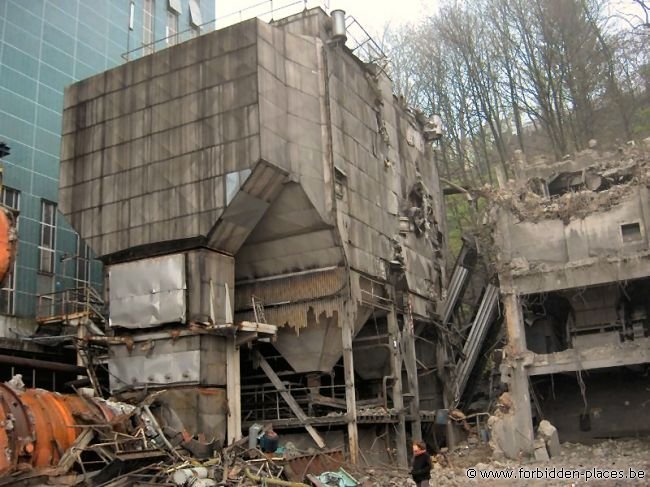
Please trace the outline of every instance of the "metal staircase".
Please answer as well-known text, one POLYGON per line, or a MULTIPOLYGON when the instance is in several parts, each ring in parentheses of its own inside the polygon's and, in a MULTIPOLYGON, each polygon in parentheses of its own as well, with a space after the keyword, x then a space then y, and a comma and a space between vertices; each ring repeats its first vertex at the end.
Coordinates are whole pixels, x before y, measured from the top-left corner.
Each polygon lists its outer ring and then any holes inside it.
POLYGON ((85 286, 39 296, 36 320, 38 325, 35 333, 32 338, 44 342, 50 340, 60 346, 74 346, 77 356, 77 365, 85 368, 90 383, 97 393, 101 395, 100 384, 95 371, 95 365, 93 361, 93 354, 89 353, 88 344, 85 339, 88 334, 94 335, 103 334, 107 321, 107 315, 105 303, 97 291, 90 286, 85 286))
POLYGON ((87 318, 102 329, 106 322, 106 307, 104 301, 96 290, 90 286, 85 286, 37 296, 38 302, 36 318, 39 327, 55 324, 74 326, 80 320, 87 318))

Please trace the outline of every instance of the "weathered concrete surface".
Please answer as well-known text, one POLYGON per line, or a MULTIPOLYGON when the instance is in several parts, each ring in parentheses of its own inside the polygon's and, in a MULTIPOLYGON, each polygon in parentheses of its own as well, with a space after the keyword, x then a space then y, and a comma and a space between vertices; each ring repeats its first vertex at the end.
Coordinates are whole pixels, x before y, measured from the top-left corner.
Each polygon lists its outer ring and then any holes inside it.
MULTIPOLYGON (((369 318, 371 307, 399 307, 401 319, 430 321, 443 294, 446 227, 435 156, 423 117, 406 108, 393 94, 390 79, 376 66, 367 66, 342 46, 327 42, 329 17, 318 8, 271 25, 252 20, 179 44, 74 85, 66 91, 61 174, 61 209, 98 255, 110 264, 206 248, 234 259, 235 321, 252 318, 252 296, 264 303, 266 322, 282 326, 274 345, 296 372, 331 372, 343 352, 342 326, 355 335, 369 318), (367 293, 370 286, 383 300, 367 293)), ((192 276, 189 317, 205 322, 209 283, 221 286, 232 278, 232 270, 201 256, 188 262, 192 276)), ((122 365, 142 359, 143 364, 134 364, 128 381, 157 382, 165 364, 149 378, 148 365, 165 357, 156 350, 148 357, 120 355, 122 365)), ((233 361, 227 379, 230 402, 238 393, 238 350, 227 349, 233 361)), ((213 372, 222 374, 224 350, 215 350, 216 359, 199 354, 200 366, 218 364, 213 372)), ((187 371, 165 370, 175 378, 187 371)), ((236 428, 235 415, 230 417, 229 430, 236 428)), ((417 382, 417 370, 410 370, 412 380, 417 382)), ((224 318, 222 305, 216 321, 224 318)))
POLYGON ((521 295, 594 285, 643 277, 650 275, 650 266, 645 262, 650 250, 649 226, 650 202, 647 185, 649 155, 641 149, 631 148, 616 154, 584 151, 571 160, 548 164, 537 164, 525 168, 525 178, 499 190, 488 190, 488 198, 496 208, 496 223, 495 242, 501 267, 512 272, 513 284, 521 295), (579 185, 551 198, 537 194, 542 186, 549 187, 558 174, 577 172, 583 176, 573 178, 579 185), (588 175, 594 179, 593 190, 587 188, 588 175))
POLYGON ((536 439, 534 443, 534 456, 535 460, 539 462, 543 462, 548 461, 550 457, 546 447, 545 441, 542 439, 536 439))
POLYGON ((601 438, 646 437, 650 436, 650 416, 646 413, 650 398, 650 393, 647 389, 647 377, 644 376, 642 367, 620 367, 583 372, 582 376, 585 386, 586 406, 583 398, 576 374, 555 374, 552 383, 550 375, 544 380, 540 377, 535 378, 536 389, 545 399, 542 404, 545 417, 557 428, 561 441, 580 442, 589 443, 601 438), (581 427, 580 416, 585 414, 589 415, 589 428, 581 427))
POLYGON ((534 447, 533 443, 534 437, 530 404, 531 398, 529 388, 528 374, 525 368, 526 339, 520 298, 514 293, 506 293, 502 295, 504 310, 507 342, 504 359, 501 365, 502 381, 508 385, 509 394, 502 395, 501 407, 506 410, 501 422, 495 425, 497 432, 501 426, 504 439, 499 445, 508 458, 517 458, 513 454, 516 450, 516 455, 527 455, 533 453, 534 447))
MULTIPOLYGON (((650 275, 650 242, 648 230, 650 203, 648 191, 648 154, 636 148, 622 148, 617 154, 601 154, 592 150, 584 151, 571 160, 523 167, 519 180, 495 191, 486 190, 495 209, 496 226, 494 253, 505 298, 508 344, 503 370, 515 403, 520 412, 529 410, 528 377, 576 371, 581 379, 583 371, 645 364, 650 362, 649 326, 645 285, 650 275), (548 350, 562 350, 554 353, 536 354, 526 350, 524 323, 521 317, 521 304, 510 303, 526 298, 531 327, 548 327, 550 333, 561 339, 548 350), (509 305, 517 310, 520 318, 510 319, 509 305)), ((583 404, 571 408, 571 424, 567 422, 569 415, 560 408, 550 418, 563 436, 568 431, 575 432, 579 418, 588 408, 590 391, 588 387, 576 396, 583 404)), ((546 438, 551 455, 558 450, 556 439, 546 438)), ((536 341, 534 346, 540 350, 538 338, 546 333, 528 332, 536 341)), ((556 402, 547 395, 540 406, 556 402)), ((616 434, 616 428, 607 428, 607 432, 616 434)), ((542 377, 536 377, 536 384, 543 383, 542 377)), ((631 431, 628 424, 619 431, 631 431)))
POLYGON ((137 246, 207 234, 226 206, 227 194, 239 188, 246 173, 260 158, 260 139, 257 76, 257 21, 251 20, 155 53, 70 86, 66 91, 62 148, 60 208, 97 254, 104 255, 137 246))
POLYGON ((346 51, 322 42, 328 17, 318 8, 272 26, 255 19, 188 41, 71 86, 66 95, 61 174, 61 209, 98 254, 119 260, 180 245, 207 245, 236 256, 236 280, 246 280, 347 263, 352 269, 385 280, 388 263, 396 258, 394 238, 401 243, 414 314, 427 319, 441 294, 444 278, 445 218, 432 146, 424 138, 421 123, 393 97, 388 77, 372 73, 346 51), (402 228, 398 219, 425 205, 427 214, 425 233, 402 228), (252 184, 262 163, 271 173, 252 184))
POLYGON ((537 434, 540 439, 542 439, 550 457, 558 456, 561 452, 559 437, 557 429, 547 420, 542 420, 538 426, 537 434))
POLYGON ((568 372, 649 363, 650 359, 650 337, 646 337, 613 345, 582 349, 571 349, 550 354, 533 354, 527 359, 529 375, 538 375, 551 374, 565 371, 568 372))
POLYGON ((169 406, 178 416, 189 434, 193 436, 201 433, 205 435, 207 441, 214 439, 223 444, 225 439, 227 407, 226 392, 225 388, 191 387, 185 387, 166 390, 157 397, 160 402, 169 406))

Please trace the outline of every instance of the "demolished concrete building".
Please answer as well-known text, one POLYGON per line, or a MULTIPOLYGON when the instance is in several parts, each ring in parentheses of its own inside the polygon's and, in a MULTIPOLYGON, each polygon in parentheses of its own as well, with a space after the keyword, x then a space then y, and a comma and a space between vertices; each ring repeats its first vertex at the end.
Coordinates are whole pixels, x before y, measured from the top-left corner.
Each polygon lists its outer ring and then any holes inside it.
POLYGON ((255 18, 151 54, 70 86, 65 95, 61 166, 60 209, 105 264, 110 326, 106 336, 91 339, 107 343, 111 393, 119 397, 165 388, 166 399, 193 433, 200 430, 228 443, 239 439, 244 428, 256 422, 272 422, 276 429, 307 429, 317 447, 346 442, 353 462, 362 444, 369 453, 397 450, 396 460, 406 463, 406 437, 421 438, 421 421, 432 421, 419 410, 441 407, 435 376, 418 377, 418 371, 434 365, 427 354, 416 357, 415 330, 430 325, 438 312, 446 281, 444 261, 446 246, 445 216, 432 144, 441 134, 439 124, 405 108, 393 94, 391 83, 379 60, 363 60, 345 46, 345 23, 317 8, 268 24, 255 18), (384 445, 376 448, 377 431, 385 428, 384 445))
POLYGON ((556 426, 563 441, 647 434, 650 428, 646 405, 650 399, 645 372, 650 361, 650 326, 648 300, 650 285, 650 201, 648 194, 650 163, 647 150, 627 146, 611 153, 590 149, 558 162, 538 160, 531 164, 520 154, 516 159, 516 180, 485 194, 492 206, 493 232, 492 258, 499 274, 507 338, 501 370, 504 382, 508 383, 514 412, 502 419, 508 423, 500 426, 507 454, 512 457, 533 450, 533 420, 548 419, 556 426))

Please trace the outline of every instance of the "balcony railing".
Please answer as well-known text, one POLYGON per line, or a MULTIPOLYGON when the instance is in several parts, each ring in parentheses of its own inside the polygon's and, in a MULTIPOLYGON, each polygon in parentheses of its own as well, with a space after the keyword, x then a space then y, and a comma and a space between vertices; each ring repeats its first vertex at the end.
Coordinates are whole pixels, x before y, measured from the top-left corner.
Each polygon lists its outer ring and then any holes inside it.
POLYGON ((37 296, 38 302, 36 316, 38 322, 42 324, 56 322, 64 322, 84 318, 88 318, 97 323, 106 323, 104 301, 96 290, 89 286, 85 286, 37 296))

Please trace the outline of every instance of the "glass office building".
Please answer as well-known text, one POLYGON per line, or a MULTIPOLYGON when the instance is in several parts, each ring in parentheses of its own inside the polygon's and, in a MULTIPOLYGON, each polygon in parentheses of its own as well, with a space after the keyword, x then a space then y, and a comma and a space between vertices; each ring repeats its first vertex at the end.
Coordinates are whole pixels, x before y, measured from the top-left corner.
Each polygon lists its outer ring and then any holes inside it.
POLYGON ((0 0, 0 142, 9 145, 11 153, 2 159, 4 174, 3 203, 17 211, 19 236, 18 253, 13 272, 4 280, 0 294, 0 314, 31 318, 36 314, 39 296, 89 284, 97 288, 101 287, 103 269, 57 210, 61 121, 64 89, 66 85, 105 70, 125 61, 125 53, 131 50, 131 59, 153 52, 214 27, 215 9, 214 0, 0 0))

